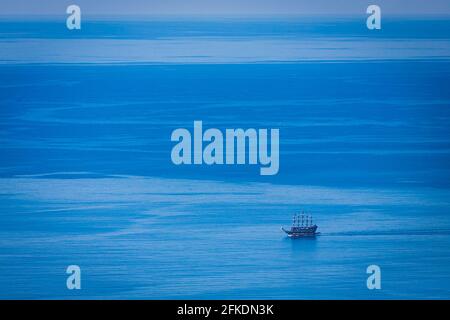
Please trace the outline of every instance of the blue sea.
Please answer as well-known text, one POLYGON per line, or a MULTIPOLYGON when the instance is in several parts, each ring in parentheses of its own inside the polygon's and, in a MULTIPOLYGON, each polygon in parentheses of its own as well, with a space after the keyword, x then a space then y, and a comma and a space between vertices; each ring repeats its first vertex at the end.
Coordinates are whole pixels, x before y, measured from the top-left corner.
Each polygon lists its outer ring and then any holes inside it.
POLYGON ((0 299, 412 299, 450 299, 450 20, 445 17, 409 18, 385 17, 381 30, 367 30, 364 16, 347 17, 176 18, 162 17, 84 19, 81 30, 67 30, 64 17, 35 19, 3 18, 0 22, 0 299), (171 132, 178 127, 192 130, 194 120, 202 120, 204 128, 280 128, 280 171, 275 176, 260 176, 259 166, 241 165, 174 165, 171 160, 171 132), (290 240, 279 228, 289 226, 293 215, 303 210, 312 214, 322 234, 314 239, 290 240), (66 267, 75 264, 81 267, 81 290, 66 289, 66 267), (367 290, 367 266, 378 265, 381 270, 381 290, 367 290))

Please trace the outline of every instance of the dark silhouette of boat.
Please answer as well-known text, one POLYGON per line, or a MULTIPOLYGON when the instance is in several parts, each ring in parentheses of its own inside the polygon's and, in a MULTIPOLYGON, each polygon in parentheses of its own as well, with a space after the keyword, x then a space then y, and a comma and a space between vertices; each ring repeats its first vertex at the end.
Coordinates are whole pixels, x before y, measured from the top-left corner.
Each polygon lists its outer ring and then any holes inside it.
POLYGON ((312 216, 304 215, 303 213, 300 215, 295 214, 293 218, 293 224, 289 230, 284 229, 284 227, 280 228, 291 238, 314 237, 319 234, 321 234, 317 232, 318 225, 314 224, 313 225, 312 216))

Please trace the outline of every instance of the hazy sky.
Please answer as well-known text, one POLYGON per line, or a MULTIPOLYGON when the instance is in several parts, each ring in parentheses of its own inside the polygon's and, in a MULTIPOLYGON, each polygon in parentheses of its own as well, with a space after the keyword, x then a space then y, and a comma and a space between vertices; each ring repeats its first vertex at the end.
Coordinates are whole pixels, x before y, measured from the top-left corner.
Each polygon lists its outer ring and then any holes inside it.
POLYGON ((185 14, 240 15, 263 14, 267 15, 274 14, 359 14, 363 13, 369 4, 376 4, 380 6, 384 14, 450 14, 450 0, 94 0, 0 0, 0 15, 49 14, 65 14, 65 8, 70 4, 76 4, 81 7, 82 13, 95 15, 138 14, 148 15, 159 14, 185 14))

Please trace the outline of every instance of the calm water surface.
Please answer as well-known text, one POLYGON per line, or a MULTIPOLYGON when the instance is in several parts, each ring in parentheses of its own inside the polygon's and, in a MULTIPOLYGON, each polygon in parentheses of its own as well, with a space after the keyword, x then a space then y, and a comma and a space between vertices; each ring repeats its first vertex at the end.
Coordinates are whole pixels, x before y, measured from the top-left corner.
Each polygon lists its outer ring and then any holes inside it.
POLYGON ((372 35, 358 19, 333 21, 311 18, 304 21, 259 20, 181 21, 87 21, 80 33, 71 33, 54 21, 0 21, 0 298, 206 298, 316 298, 397 299, 450 298, 450 126, 450 63, 450 22, 437 19, 385 22, 381 32, 372 35), (170 159, 170 133, 177 127, 192 129, 194 120, 202 120, 204 127, 227 128, 280 128, 280 173, 275 176, 260 176, 258 166, 174 166, 170 159), (314 240, 289 240, 279 228, 290 224, 292 215, 302 209, 312 212, 322 234, 314 240), (65 268, 74 263, 82 268, 82 291, 67 291, 65 268), (374 292, 366 288, 366 268, 375 263, 382 269, 382 290, 374 292))

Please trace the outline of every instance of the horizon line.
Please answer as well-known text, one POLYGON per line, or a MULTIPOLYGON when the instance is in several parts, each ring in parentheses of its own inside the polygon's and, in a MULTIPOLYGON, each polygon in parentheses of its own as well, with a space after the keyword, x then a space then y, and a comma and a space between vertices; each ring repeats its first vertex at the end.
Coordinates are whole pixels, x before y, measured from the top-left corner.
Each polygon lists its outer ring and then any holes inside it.
MULTIPOLYGON (((182 13, 178 14, 174 13, 148 14, 142 14, 128 13, 120 14, 82 13, 82 17, 86 20, 107 19, 118 20, 125 19, 136 20, 149 18, 156 19, 181 18, 186 19, 199 19, 203 20, 214 19, 277 19, 286 18, 284 19, 308 18, 333 18, 337 20, 341 19, 358 18, 366 18, 368 15, 364 13, 351 13, 347 14, 337 13, 285 13, 265 14, 259 13, 247 14, 208 14, 200 13, 190 14, 182 13)), ((22 19, 29 20, 40 19, 44 20, 65 19, 69 16, 65 13, 61 14, 11 14, 8 13, 4 14, 0 14, 0 20, 22 19)), ((396 19, 400 18, 407 19, 424 19, 426 20, 436 18, 441 19, 450 17, 450 13, 399 13, 392 14, 384 13, 384 18, 389 18, 396 19)))

